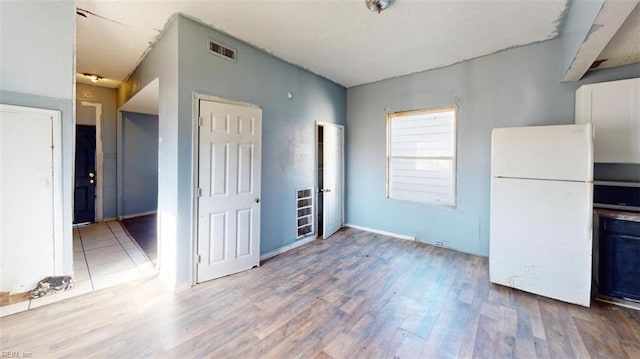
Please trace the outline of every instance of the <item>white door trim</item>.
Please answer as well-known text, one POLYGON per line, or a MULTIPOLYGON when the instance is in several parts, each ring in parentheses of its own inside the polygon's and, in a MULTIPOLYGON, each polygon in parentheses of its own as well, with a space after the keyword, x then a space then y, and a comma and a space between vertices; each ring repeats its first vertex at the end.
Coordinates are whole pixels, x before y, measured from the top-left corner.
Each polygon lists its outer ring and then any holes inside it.
MULTIPOLYGON (((342 195, 340 199, 341 205, 341 222, 343 227, 345 224, 344 216, 345 212, 344 206, 345 180, 345 168, 344 163, 345 153, 344 149, 345 133, 345 126, 332 123, 317 121, 315 121, 314 136, 315 140, 314 145, 314 149, 315 157, 314 155, 315 183, 315 191, 316 193, 315 204, 317 207, 318 201, 317 194, 319 190, 318 175, 318 127, 333 126, 341 129, 342 133, 341 140, 342 141, 341 146, 342 147, 341 154, 341 164, 342 170, 341 183, 342 195)), ((314 219, 316 226, 318 223, 318 211, 314 209, 315 211, 314 219)), ((322 239, 326 238, 323 229, 322 239)), ((317 232, 319 229, 319 225, 318 227, 317 232)))
POLYGON ((192 220, 191 235, 192 258, 191 263, 191 286, 197 285, 198 257, 198 194, 197 194, 199 174, 198 164, 199 152, 199 101, 203 100, 242 106, 260 109, 262 107, 250 103, 239 101, 231 100, 215 96, 193 92, 192 103, 192 151, 191 155, 193 172, 191 193, 192 197, 191 216, 192 220))
MULTIPOLYGON (((241 101, 232 100, 218 97, 204 94, 196 93, 194 91, 194 99, 196 108, 199 100, 204 100, 228 104, 261 109, 261 107, 253 104, 241 101)), ((197 118, 197 113, 196 116, 197 118)))
POLYGON ((104 157, 102 146, 101 133, 102 111, 102 104, 96 102, 82 101, 79 103, 83 106, 95 107, 96 148, 95 150, 96 164, 96 190, 95 213, 95 221, 98 222, 103 220, 103 179, 104 157))
MULTIPOLYGON (((62 139, 61 112, 57 110, 53 110, 0 104, 0 112, 29 112, 49 115, 52 121, 52 134, 53 152, 52 156, 53 170, 53 183, 52 187, 53 195, 53 227, 54 231, 53 235, 54 239, 54 268, 55 274, 59 275, 64 274, 64 260, 63 211, 63 193, 62 170, 62 139)), ((74 138, 75 136, 75 126, 74 128, 74 138)))

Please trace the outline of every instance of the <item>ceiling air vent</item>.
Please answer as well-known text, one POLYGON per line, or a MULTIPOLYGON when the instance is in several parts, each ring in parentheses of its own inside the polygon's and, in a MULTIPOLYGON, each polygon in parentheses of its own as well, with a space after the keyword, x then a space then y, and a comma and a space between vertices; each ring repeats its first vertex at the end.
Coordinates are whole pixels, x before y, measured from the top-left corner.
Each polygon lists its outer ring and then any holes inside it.
POLYGON ((214 54, 222 57, 229 60, 234 61, 236 60, 236 52, 235 50, 228 47, 219 43, 213 41, 209 39, 208 41, 209 51, 214 54))

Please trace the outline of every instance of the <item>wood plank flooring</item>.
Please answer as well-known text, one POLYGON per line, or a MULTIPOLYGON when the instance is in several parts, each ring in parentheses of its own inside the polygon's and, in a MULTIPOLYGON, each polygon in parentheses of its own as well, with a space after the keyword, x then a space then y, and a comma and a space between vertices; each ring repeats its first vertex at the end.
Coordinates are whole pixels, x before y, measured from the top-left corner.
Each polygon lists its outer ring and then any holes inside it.
POLYGON ((352 229, 344 229, 328 240, 316 241, 266 261, 260 268, 205 283, 176 294, 168 293, 156 278, 99 291, 0 319, 0 351, 30 352, 33 357, 131 357, 298 358, 446 358, 467 357, 490 358, 514 357, 525 358, 640 358, 640 312, 594 301, 591 308, 582 308, 489 283, 487 259, 413 242, 395 239, 352 229))
POLYGON ((153 263, 155 265, 157 265, 157 237, 156 230, 157 216, 155 213, 147 215, 124 219, 120 221, 123 226, 131 238, 138 243, 147 256, 153 263))

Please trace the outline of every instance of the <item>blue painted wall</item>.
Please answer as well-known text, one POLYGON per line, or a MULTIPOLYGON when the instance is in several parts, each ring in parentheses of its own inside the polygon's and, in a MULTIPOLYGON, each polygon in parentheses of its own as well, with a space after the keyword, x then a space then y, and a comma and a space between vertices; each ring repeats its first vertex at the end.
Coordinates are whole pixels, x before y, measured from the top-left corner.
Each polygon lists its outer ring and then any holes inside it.
POLYGON ((59 0, 57 1, 0 1, 0 102, 5 104, 59 110, 62 115, 62 131, 63 231, 64 271, 69 274, 73 274, 72 245, 72 208, 74 157, 73 148, 75 129, 73 114, 74 98, 74 82, 75 2, 71 0, 59 0))
POLYGON ((188 280, 189 269, 185 263, 178 263, 178 258, 176 254, 180 251, 177 235, 178 199, 177 195, 178 187, 178 104, 177 100, 178 92, 178 29, 175 15, 167 24, 160 39, 154 44, 141 63, 128 80, 118 88, 117 103, 118 108, 154 79, 159 78, 158 131, 159 142, 158 153, 158 238, 159 272, 161 278, 169 287, 175 287, 184 283, 188 280), (181 280, 176 279, 179 271, 181 280))
POLYGON ((135 91, 159 76, 160 81, 159 146, 159 197, 158 208, 160 216, 160 270, 163 277, 175 286, 183 285, 191 279, 193 214, 193 103, 194 93, 251 103, 263 109, 263 132, 261 218, 261 252, 263 253, 294 243, 296 236, 295 209, 295 190, 302 187, 314 186, 314 132, 315 120, 345 125, 346 103, 346 90, 341 86, 185 17, 179 16, 168 25, 162 38, 149 53, 127 83, 119 91, 119 104, 124 103, 135 91), (232 62, 208 53, 207 38, 219 41, 237 50, 237 62, 232 62), (286 97, 289 91, 295 96, 291 101, 286 97))
POLYGON ((122 151, 123 193, 122 216, 128 216, 150 212, 157 210, 158 186, 158 116, 137 113, 123 112, 122 117, 123 122, 122 135, 122 151))
MULTIPOLYGON (((263 128, 261 226, 261 252, 265 253, 292 243, 296 237, 295 206, 295 189, 313 187, 315 183, 314 157, 315 153, 314 137, 315 121, 319 121, 344 125, 346 110, 346 92, 343 87, 189 19, 182 16, 179 20, 179 51, 182 55, 179 60, 181 141, 190 145, 181 147, 181 164, 185 164, 185 169, 180 173, 191 173, 191 151, 193 92, 259 105, 263 111, 263 128), (216 40, 237 50, 237 60, 233 62, 214 55, 208 52, 207 39, 216 40), (294 96, 292 100, 287 99, 287 92, 292 92, 294 96)), ((189 198, 192 192, 190 176, 185 176, 182 197, 189 198)), ((183 209, 185 214, 192 205, 191 201, 185 201, 183 209)), ((190 219, 185 218, 185 224, 190 223, 190 219)))
POLYGON ((73 0, 44 1, 40 0, 4 1, 0 1, 0 41, 2 61, 0 61, 0 82, 2 90, 54 98, 72 99, 74 79, 75 5, 73 0))
POLYGON ((574 123, 575 91, 581 84, 639 77, 639 65, 634 65, 589 73, 582 81, 573 83, 560 83, 562 68, 561 41, 557 39, 501 52, 447 67, 347 89, 347 120, 346 143, 347 162, 346 191, 346 223, 413 236, 427 243, 444 242, 446 246, 465 252, 483 255, 488 255, 490 190, 490 134, 494 127, 564 124, 574 123), (393 111, 449 106, 458 102, 459 107, 458 120, 457 177, 457 208, 421 204, 387 199, 385 195, 385 107, 393 111))

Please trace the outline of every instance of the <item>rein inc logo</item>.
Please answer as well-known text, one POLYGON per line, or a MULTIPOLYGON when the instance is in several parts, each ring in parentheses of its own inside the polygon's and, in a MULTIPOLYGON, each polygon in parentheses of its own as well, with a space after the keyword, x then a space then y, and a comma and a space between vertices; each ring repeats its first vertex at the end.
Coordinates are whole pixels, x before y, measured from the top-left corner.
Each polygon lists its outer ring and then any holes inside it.
POLYGON ((0 354, 0 358, 33 358, 33 353, 29 352, 13 351, 1 351, 0 354))

